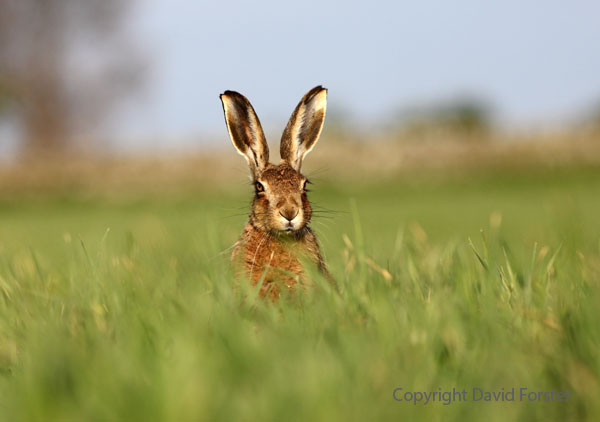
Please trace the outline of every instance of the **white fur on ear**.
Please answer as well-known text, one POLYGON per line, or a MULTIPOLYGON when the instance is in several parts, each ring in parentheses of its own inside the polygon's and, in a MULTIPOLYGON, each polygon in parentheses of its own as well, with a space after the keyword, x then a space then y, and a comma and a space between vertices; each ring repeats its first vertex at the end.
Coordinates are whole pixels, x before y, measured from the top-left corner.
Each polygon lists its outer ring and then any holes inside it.
POLYGON ((295 170, 300 171, 303 159, 314 147, 318 140, 323 127, 326 112, 327 98, 327 90, 321 86, 317 86, 308 92, 302 99, 292 114, 282 136, 280 149, 282 161, 288 162, 295 170))

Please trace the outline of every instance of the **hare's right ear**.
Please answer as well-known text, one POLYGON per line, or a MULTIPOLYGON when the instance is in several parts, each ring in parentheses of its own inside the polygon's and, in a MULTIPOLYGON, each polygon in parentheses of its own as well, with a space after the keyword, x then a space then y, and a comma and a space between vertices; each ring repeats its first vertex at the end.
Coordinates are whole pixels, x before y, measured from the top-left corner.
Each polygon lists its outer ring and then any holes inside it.
POLYGON ((247 160, 254 178, 265 168, 269 161, 269 152, 264 133, 259 120, 252 106, 246 97, 234 91, 225 91, 220 97, 223 107, 227 126, 230 137, 235 147, 241 155, 244 155, 247 160))

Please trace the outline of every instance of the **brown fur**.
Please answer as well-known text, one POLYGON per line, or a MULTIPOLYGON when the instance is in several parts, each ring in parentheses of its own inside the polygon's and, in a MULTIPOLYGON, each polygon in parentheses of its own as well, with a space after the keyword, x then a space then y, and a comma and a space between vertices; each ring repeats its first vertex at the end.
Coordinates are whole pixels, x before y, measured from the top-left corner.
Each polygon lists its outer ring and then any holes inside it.
POLYGON ((239 240, 236 244, 231 258, 236 265, 244 267, 246 275, 254 285, 263 280, 260 295, 275 299, 280 296, 282 289, 293 291, 298 285, 305 286, 309 281, 303 276, 302 260, 312 262, 329 278, 328 273, 316 237, 309 227, 312 211, 305 191, 302 187, 306 179, 285 163, 278 166, 271 165, 258 177, 265 187, 265 192, 257 192, 253 200, 249 219, 239 240), (279 229, 281 221, 277 219, 277 214, 288 207, 297 208, 302 215, 302 225, 296 230, 289 232, 279 229))
POLYGON ((221 95, 229 133, 236 148, 248 160, 256 190, 252 203, 248 221, 240 238, 234 248, 232 259, 238 269, 238 273, 244 273, 254 286, 262 280, 260 296, 277 299, 283 290, 294 291, 298 285, 305 286, 309 283, 303 270, 303 262, 311 262, 334 284, 326 268, 316 237, 309 227, 312 211, 306 192, 307 178, 300 173, 301 161, 318 140, 325 116, 326 90, 320 86, 314 88, 305 95, 296 108, 289 121, 281 141, 282 161, 278 166, 268 162, 268 147, 257 116, 248 100, 239 93, 228 91, 221 95))

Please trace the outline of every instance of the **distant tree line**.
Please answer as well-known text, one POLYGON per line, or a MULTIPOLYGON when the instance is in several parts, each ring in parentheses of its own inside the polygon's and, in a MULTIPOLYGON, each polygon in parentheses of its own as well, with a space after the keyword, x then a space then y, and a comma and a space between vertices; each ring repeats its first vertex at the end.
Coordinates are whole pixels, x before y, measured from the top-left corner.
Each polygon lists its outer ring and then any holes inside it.
POLYGON ((469 140, 479 140, 485 138, 493 129, 493 114, 490 106, 482 100, 467 98, 460 98, 452 101, 443 102, 425 107, 413 108, 399 112, 393 125, 397 131, 410 135, 422 135, 434 133, 462 138, 469 140))

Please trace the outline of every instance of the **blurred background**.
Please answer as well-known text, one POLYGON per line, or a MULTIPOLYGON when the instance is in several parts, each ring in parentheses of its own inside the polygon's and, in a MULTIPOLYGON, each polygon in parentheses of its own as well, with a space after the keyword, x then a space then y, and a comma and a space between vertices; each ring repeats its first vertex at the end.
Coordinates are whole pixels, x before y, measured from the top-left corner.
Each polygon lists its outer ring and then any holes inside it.
POLYGON ((273 150, 295 104, 308 89, 320 83, 329 88, 328 114, 322 141, 306 165, 334 177, 355 166, 372 176, 383 176, 405 171, 487 166, 493 163, 597 164, 600 158, 600 55, 598 50, 600 5, 589 0, 567 5, 558 1, 525 3, 511 0, 484 4, 468 0, 453 2, 323 2, 310 0, 295 4, 272 1, 207 2, 140 0, 125 2, 114 0, 67 0, 55 3, 37 0, 0 0, 0 161, 4 189, 12 188, 25 170, 29 185, 49 183, 48 172, 64 174, 64 184, 76 178, 78 183, 114 180, 123 185, 127 180, 160 178, 176 181, 228 180, 229 175, 244 172, 244 162, 235 153, 227 136, 218 95, 228 88, 244 93, 256 107, 273 150))

